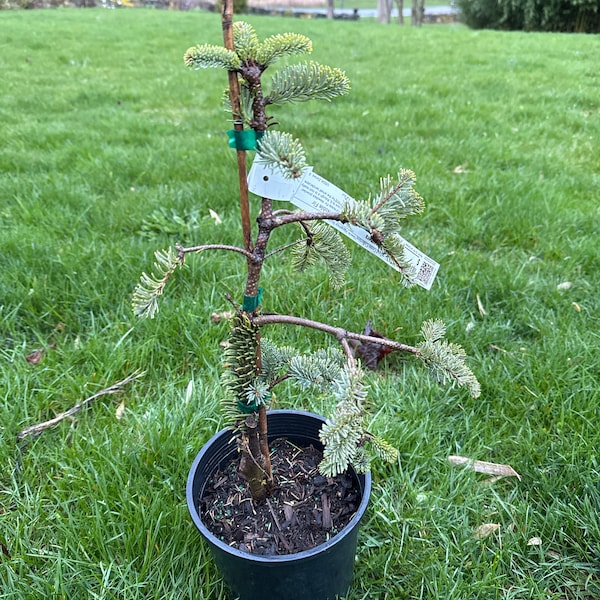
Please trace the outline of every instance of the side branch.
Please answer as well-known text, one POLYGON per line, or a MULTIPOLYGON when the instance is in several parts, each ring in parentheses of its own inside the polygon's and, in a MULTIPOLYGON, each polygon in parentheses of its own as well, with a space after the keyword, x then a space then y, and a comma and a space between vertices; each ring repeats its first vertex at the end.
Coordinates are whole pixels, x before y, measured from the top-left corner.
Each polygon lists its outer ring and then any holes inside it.
POLYGON ((347 355, 350 350, 347 340, 356 340, 365 343, 373 343, 385 346, 389 348, 393 351, 406 352, 416 355, 420 355, 420 349, 416 347, 405 344, 386 338, 372 336, 349 331, 342 328, 329 325, 321 322, 315 321, 300 317, 296 317, 288 315, 268 314, 263 314, 252 318, 253 323, 260 327, 264 325, 277 324, 285 324, 311 328, 327 333, 335 337, 341 344, 347 355))
POLYGON ((187 254, 192 253, 199 253, 208 250, 222 250, 234 252, 241 254, 250 260, 254 259, 253 253, 241 247, 221 244, 209 244, 205 245, 201 245, 190 247, 183 247, 179 245, 175 246, 179 256, 182 258, 187 254))

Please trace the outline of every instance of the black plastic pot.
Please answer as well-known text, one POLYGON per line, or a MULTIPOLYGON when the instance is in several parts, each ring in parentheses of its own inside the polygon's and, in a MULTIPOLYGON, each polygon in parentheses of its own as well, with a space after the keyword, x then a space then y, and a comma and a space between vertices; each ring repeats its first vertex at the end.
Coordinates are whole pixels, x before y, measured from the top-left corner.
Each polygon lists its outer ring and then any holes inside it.
MULTIPOLYGON (((252 555, 228 546, 213 535, 202 522, 198 508, 207 481, 217 468, 229 462, 237 453, 236 443, 230 443, 232 435, 231 430, 223 430, 210 439, 195 458, 188 477, 187 488, 187 504, 194 523, 211 549, 217 566, 230 590, 242 600, 331 600, 346 595, 352 582, 359 524, 368 504, 371 487, 371 478, 369 474, 354 474, 363 498, 357 512, 345 528, 327 542, 310 550, 289 555, 268 557, 252 555)), ((284 437, 298 445, 312 445, 322 448, 318 433, 325 420, 322 416, 300 411, 279 410, 268 412, 269 438, 284 437)))

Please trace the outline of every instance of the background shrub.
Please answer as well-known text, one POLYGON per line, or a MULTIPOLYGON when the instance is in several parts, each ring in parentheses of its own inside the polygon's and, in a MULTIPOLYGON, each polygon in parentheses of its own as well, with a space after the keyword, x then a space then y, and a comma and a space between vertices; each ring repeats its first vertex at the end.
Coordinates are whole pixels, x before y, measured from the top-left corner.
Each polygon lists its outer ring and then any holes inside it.
POLYGON ((461 12, 462 19, 469 27, 477 29, 487 28, 488 29, 498 29, 502 28, 502 18, 503 12, 498 0, 458 0, 457 4, 461 12))
POLYGON ((600 0, 457 0, 457 4, 461 12, 463 21, 470 27, 478 29, 483 28, 494 29, 597 33, 600 32, 600 0))

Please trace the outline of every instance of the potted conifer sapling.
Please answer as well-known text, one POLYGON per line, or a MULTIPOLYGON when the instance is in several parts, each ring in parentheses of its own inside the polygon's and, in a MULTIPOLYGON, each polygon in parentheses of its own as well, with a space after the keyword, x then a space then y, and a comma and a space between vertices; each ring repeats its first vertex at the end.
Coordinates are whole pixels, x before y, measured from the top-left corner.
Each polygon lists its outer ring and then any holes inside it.
POLYGON ((202 43, 187 50, 184 64, 195 69, 213 67, 227 70, 230 87, 226 102, 233 120, 229 144, 237 150, 240 187, 240 220, 243 243, 236 247, 215 242, 189 247, 178 245, 156 253, 155 273, 143 275, 133 297, 134 312, 141 317, 154 317, 165 285, 189 255, 222 252, 244 259, 248 268, 240 305, 230 297, 233 306, 229 339, 224 355, 223 410, 228 425, 203 447, 191 468, 187 493, 191 516, 212 550, 229 588, 244 600, 263 598, 323 600, 346 594, 351 582, 359 521, 367 505, 370 488, 369 465, 373 456, 396 462, 397 450, 367 428, 365 370, 372 352, 403 352, 421 361, 437 381, 465 386, 474 398, 481 392, 476 378, 466 364, 464 349, 444 339, 445 327, 439 319, 425 322, 421 327, 422 343, 413 346, 380 335, 368 328, 361 333, 294 315, 276 314, 262 310, 261 273, 264 264, 290 251, 292 265, 301 271, 318 262, 327 266, 333 288, 342 287, 351 256, 341 236, 348 236, 387 262, 407 287, 431 273, 430 264, 421 265, 400 235, 403 219, 423 211, 423 200, 414 188, 414 173, 400 169, 397 178, 382 178, 378 193, 366 200, 354 200, 311 171, 299 140, 275 127, 270 109, 285 103, 332 99, 349 91, 349 81, 342 70, 311 61, 283 66, 266 82, 266 73, 281 57, 311 53, 312 43, 306 36, 295 33, 273 35, 261 41, 251 24, 233 21, 228 1, 223 6, 224 47, 202 43), (332 413, 325 418, 298 411, 269 411, 276 387, 285 381, 295 383, 300 397, 309 393, 325 394, 331 399, 332 413), (335 338, 334 346, 302 354, 289 347, 276 346, 262 331, 275 325, 311 328, 335 338), (296 228, 298 239, 284 247, 270 248, 271 233, 284 226, 296 228), (247 187, 256 195, 258 217, 252 227, 247 187), (248 179, 246 171, 246 151, 257 152, 248 179))

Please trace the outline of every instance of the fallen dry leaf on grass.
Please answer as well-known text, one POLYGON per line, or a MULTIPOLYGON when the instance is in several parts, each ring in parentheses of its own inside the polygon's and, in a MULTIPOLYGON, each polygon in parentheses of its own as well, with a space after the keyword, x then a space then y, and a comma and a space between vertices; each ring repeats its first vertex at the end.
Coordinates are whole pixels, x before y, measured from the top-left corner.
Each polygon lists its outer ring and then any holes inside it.
POLYGON ((521 476, 509 465, 488 462, 475 460, 466 457, 458 456, 449 456, 448 461, 455 465, 464 466, 477 472, 500 477, 513 476, 521 480, 521 476))
POLYGON ((234 314, 233 311, 224 311, 222 312, 214 312, 212 313, 210 318, 213 323, 217 324, 224 320, 228 320, 232 318, 234 314))
POLYGON ((26 361, 30 364, 35 365, 39 364, 45 353, 45 349, 40 349, 34 351, 25 357, 26 361))
POLYGON ((115 414, 116 419, 119 420, 121 419, 124 413, 125 409, 125 400, 122 400, 118 407, 117 408, 115 414))
POLYGON ((486 317, 487 313, 483 305, 480 297, 479 294, 476 294, 476 299, 479 312, 482 317, 486 317))
POLYGON ((501 525, 497 523, 486 523, 481 525, 476 528, 473 534, 473 538, 477 540, 485 539, 491 535, 500 528, 501 525))
POLYGON ((0 551, 2 554, 3 555, 9 559, 11 558, 11 555, 8 549, 4 544, 5 543, 0 542, 0 551))
POLYGON ((495 344, 490 344, 489 347, 494 350, 499 351, 503 353, 508 353, 508 351, 500 347, 495 344))
POLYGON ((209 213, 211 218, 215 221, 215 225, 219 225, 222 223, 222 219, 220 217, 214 210, 210 209, 209 208, 209 213))
MULTIPOLYGON (((355 343, 352 339, 351 346, 355 356, 359 357, 367 368, 373 370, 377 369, 379 362, 388 354, 393 351, 389 347, 375 342, 368 342, 360 341, 355 343)), ((372 328, 370 320, 368 321, 364 330, 363 334, 374 338, 387 339, 386 337, 372 328)))

